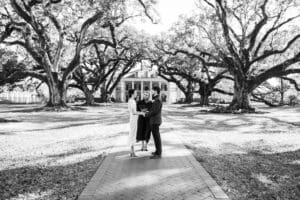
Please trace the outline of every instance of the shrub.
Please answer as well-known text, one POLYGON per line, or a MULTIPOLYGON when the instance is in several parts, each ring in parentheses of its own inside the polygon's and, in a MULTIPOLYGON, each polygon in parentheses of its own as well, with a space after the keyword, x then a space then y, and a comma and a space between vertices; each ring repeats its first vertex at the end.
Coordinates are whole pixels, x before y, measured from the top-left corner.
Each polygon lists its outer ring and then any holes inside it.
POLYGON ((292 95, 288 96, 289 101, 289 105, 292 106, 296 106, 294 105, 298 104, 298 99, 296 95, 292 95))

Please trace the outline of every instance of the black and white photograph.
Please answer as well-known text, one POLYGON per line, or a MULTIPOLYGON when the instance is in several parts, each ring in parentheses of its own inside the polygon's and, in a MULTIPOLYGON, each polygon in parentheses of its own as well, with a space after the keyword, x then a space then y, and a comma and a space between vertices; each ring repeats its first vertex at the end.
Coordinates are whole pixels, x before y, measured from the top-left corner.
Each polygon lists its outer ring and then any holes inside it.
POLYGON ((0 0, 0 200, 300 200, 300 0, 0 0))

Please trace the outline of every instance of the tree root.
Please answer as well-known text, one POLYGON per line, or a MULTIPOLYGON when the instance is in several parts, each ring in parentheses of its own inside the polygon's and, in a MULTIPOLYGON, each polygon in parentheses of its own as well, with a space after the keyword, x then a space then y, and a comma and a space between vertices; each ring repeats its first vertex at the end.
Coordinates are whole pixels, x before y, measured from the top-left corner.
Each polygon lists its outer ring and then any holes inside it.
POLYGON ((210 113, 229 113, 234 114, 251 113, 259 113, 254 110, 256 109, 251 107, 240 109, 242 108, 238 108, 234 106, 228 106, 226 107, 222 106, 218 106, 213 109, 208 111, 210 113))

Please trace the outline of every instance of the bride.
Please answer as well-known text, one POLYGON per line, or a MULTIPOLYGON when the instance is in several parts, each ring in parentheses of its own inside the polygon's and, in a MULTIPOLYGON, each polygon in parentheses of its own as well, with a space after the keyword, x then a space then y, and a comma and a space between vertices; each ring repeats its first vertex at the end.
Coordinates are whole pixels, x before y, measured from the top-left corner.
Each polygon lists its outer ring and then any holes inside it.
POLYGON ((131 150, 130 157, 137 157, 135 153, 134 146, 134 145, 136 142, 137 129, 138 121, 138 116, 141 115, 145 116, 145 113, 143 112, 138 112, 137 109, 136 101, 135 99, 137 95, 136 91, 134 89, 130 89, 129 92, 128 108, 130 116, 129 125, 129 132, 128 143, 130 146, 131 150))

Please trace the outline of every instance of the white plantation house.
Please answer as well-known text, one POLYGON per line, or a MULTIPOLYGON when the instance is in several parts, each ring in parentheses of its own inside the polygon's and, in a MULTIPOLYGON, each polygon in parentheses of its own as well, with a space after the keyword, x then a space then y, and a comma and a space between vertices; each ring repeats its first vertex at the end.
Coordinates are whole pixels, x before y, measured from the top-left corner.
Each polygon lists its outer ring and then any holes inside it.
POLYGON ((169 103, 174 103, 178 101, 182 98, 184 98, 184 95, 174 83, 168 82, 162 78, 157 75, 157 71, 153 70, 143 69, 144 70, 138 69, 140 70, 135 70, 126 75, 120 82, 116 88, 113 92, 112 95, 116 100, 116 101, 123 102, 127 102, 128 98, 128 90, 132 88, 133 88, 138 91, 137 92, 139 97, 142 95, 145 90, 153 88, 155 86, 159 86, 161 89, 161 97, 163 101, 164 102, 171 104, 169 103))

